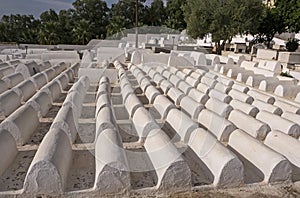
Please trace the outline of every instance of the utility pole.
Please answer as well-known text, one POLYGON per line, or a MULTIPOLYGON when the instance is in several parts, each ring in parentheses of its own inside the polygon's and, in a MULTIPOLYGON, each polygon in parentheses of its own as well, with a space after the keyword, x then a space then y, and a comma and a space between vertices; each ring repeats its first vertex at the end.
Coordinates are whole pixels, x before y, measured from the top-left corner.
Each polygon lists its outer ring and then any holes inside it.
POLYGON ((138 13, 138 0, 136 0, 136 28, 135 32, 136 36, 135 46, 136 50, 138 47, 138 36, 139 30, 138 27, 139 29, 138 24, 138 19, 139 21, 138 16, 139 18, 138 13))

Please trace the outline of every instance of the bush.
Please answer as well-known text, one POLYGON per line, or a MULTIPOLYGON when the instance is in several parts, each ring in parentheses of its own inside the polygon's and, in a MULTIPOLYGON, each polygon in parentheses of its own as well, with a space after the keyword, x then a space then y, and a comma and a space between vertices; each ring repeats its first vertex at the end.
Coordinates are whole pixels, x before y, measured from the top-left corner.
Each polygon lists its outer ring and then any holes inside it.
POLYGON ((286 47, 287 51, 292 52, 296 51, 298 49, 299 45, 299 42, 298 44, 299 40, 297 39, 288 39, 290 40, 286 43, 286 47))
POLYGON ((287 72, 281 72, 280 76, 288 77, 291 78, 295 78, 287 72))

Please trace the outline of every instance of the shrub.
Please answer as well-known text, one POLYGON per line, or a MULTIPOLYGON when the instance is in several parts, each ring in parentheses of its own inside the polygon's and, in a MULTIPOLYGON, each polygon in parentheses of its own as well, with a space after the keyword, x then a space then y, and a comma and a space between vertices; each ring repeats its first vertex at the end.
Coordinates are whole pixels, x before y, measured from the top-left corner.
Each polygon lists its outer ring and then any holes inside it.
POLYGON ((290 40, 286 43, 286 47, 287 51, 292 52, 293 52, 297 50, 299 46, 299 42, 298 44, 299 40, 294 38, 292 39, 288 39, 290 40))
POLYGON ((281 72, 280 76, 288 77, 291 78, 295 78, 287 72, 281 72))

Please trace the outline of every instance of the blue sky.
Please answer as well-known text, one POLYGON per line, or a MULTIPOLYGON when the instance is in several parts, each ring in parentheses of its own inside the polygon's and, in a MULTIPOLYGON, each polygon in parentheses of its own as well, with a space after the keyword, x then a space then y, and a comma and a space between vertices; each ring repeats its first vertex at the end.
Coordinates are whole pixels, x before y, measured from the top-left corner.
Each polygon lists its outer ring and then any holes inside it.
MULTIPOLYGON (((51 8, 57 11, 58 11, 62 9, 67 9, 72 7, 72 2, 76 1, 74 0, 0 0, 0 16, 14 14, 32 14, 37 17, 44 11, 48 10, 51 8)), ((119 0, 108 0, 106 1, 109 6, 113 3, 115 3, 119 0)))

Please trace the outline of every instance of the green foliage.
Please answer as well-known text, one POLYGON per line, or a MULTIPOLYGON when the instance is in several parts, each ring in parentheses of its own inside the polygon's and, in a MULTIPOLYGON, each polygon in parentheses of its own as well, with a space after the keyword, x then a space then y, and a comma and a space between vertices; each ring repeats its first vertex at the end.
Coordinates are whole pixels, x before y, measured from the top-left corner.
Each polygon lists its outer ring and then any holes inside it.
MULTIPOLYGON (((300 0, 276 0, 276 8, 270 8, 263 6, 261 0, 167 0, 165 7, 163 0, 152 0, 152 4, 146 4, 146 0, 139 0, 138 8, 139 12, 139 26, 149 26, 145 29, 150 29, 154 26, 161 26, 181 31, 187 28, 188 34, 194 38, 203 37, 209 33, 212 33, 213 39, 216 43, 218 54, 227 40, 231 40, 234 35, 248 33, 253 35, 257 35, 256 41, 265 42, 268 46, 276 33, 280 33, 286 31, 300 31, 300 0)), ((41 13, 40 19, 36 19, 31 15, 18 15, 2 16, 0 23, 0 42, 32 43, 49 44, 56 44, 60 43, 71 44, 86 44, 92 39, 104 39, 109 36, 112 39, 121 38, 131 31, 124 31, 135 27, 135 20, 136 0, 120 0, 109 9, 105 0, 74 0, 73 8, 68 10, 62 10, 57 13, 53 10, 49 10, 41 13)))
POLYGON ((166 12, 163 1, 161 0, 153 0, 153 1, 150 6, 151 7, 147 9, 146 20, 146 24, 152 26, 162 26, 166 19, 166 12))
MULTIPOLYGON (((111 36, 117 33, 121 33, 123 30, 128 29, 135 27, 136 23, 135 15, 136 11, 136 0, 119 0, 118 3, 112 5, 112 7, 109 15, 110 15, 109 25, 107 27, 107 36, 111 36)), ((146 17, 146 9, 144 5, 145 0, 139 0, 138 8, 139 12, 139 18, 140 26, 144 24, 145 23, 143 23, 146 17)))
POLYGON ((258 41, 260 43, 264 43, 266 44, 269 49, 270 47, 270 43, 273 39, 276 33, 281 33, 285 31, 285 26, 283 22, 283 21, 278 13, 278 10, 275 8, 270 8, 266 6, 264 6, 263 14, 261 18, 260 24, 258 26, 257 31, 250 32, 254 35, 256 35, 256 41, 258 41))
POLYGON ((183 7, 186 3, 188 1, 184 0, 169 0, 167 1, 166 10, 166 16, 165 25, 169 28, 181 31, 185 29, 187 25, 184 19, 183 7))
POLYGON ((276 0, 275 3, 276 9, 278 14, 283 21, 288 31, 293 32, 299 32, 300 30, 300 22, 299 24, 300 18, 300 1, 298 0, 276 0))
POLYGON ((75 35, 73 35, 73 29, 76 28, 77 24, 74 19, 73 17, 74 15, 74 10, 70 9, 68 10, 62 10, 60 11, 58 16, 59 20, 61 42, 67 44, 77 44, 76 39, 74 39, 75 35))
POLYGON ((41 22, 40 30, 38 33, 38 39, 40 44, 48 44, 50 45, 59 44, 61 40, 60 37, 60 33, 61 33, 60 29, 59 18, 57 14, 54 10, 51 9, 48 11, 43 12, 40 16, 41 22))
POLYGON ((11 42, 22 43, 26 42, 31 43, 37 43, 37 37, 38 27, 40 23, 40 21, 35 19, 32 15, 22 15, 16 14, 18 15, 12 15, 8 16, 4 15, 1 20, 0 25, 0 38, 2 42, 11 42))
POLYGON ((289 39, 287 43, 286 42, 286 47, 287 51, 292 52, 296 51, 298 49, 299 45, 299 40, 297 39, 289 39))
POLYGON ((106 36, 106 28, 109 23, 108 17, 109 9, 107 6, 106 2, 101 0, 76 0, 73 4, 74 10, 75 8, 74 15, 74 20, 81 23, 79 24, 82 26, 84 22, 81 21, 84 20, 90 25, 86 26, 85 24, 86 30, 90 34, 91 38, 104 39, 106 36))
POLYGON ((280 76, 288 77, 291 78, 295 78, 287 72, 281 72, 280 76))
POLYGON ((89 31, 90 27, 90 22, 85 19, 81 19, 73 29, 72 31, 74 40, 75 43, 78 44, 84 45, 88 43, 93 37, 92 36, 92 32, 89 31))
POLYGON ((263 9, 261 0, 212 0, 209 1, 205 0, 187 0, 187 4, 183 7, 185 19, 187 26, 188 34, 195 38, 202 38, 209 33, 212 33, 212 37, 214 42, 216 42, 217 52, 219 55, 226 41, 232 39, 232 37, 238 34, 250 32, 255 31, 260 21, 260 17, 262 13, 263 9))

